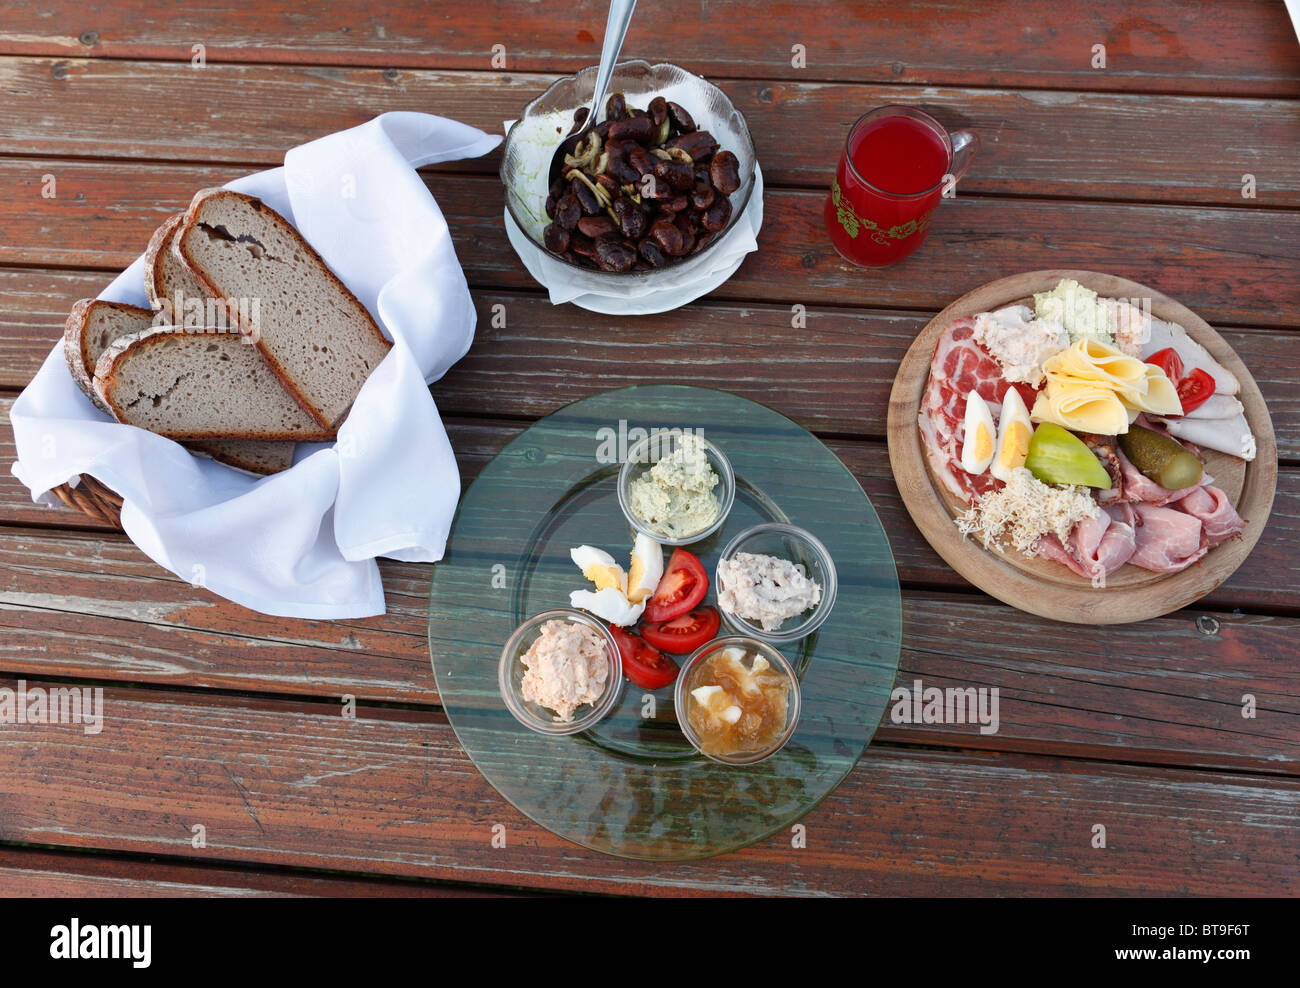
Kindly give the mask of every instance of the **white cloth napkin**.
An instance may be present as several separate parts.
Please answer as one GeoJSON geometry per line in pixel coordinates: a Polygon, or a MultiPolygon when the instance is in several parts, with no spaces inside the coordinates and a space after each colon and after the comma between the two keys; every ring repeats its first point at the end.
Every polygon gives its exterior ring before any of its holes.
{"type": "MultiPolygon", "coordinates": [[[[18,456],[12,470],[39,501],[57,503],[50,489],[90,473],[123,497],[122,527],[142,551],[175,574],[251,609],[278,616],[334,620],[383,614],[386,605],[375,556],[425,562],[441,559],[460,491],[458,467],[428,387],[470,348],[476,317],[444,216],[415,170],[421,165],[484,155],[502,139],[448,119],[416,112],[390,112],[359,126],[289,150],[284,166],[241,178],[227,187],[262,198],[297,228],[378,321],[395,345],[365,383],[334,444],[300,444],[293,468],[260,479],[189,453],[174,441],[114,421],[82,394],[70,375],[59,342],[10,410],[18,456]]],[[[100,294],[103,299],[145,306],[142,257],[100,294]]]]}

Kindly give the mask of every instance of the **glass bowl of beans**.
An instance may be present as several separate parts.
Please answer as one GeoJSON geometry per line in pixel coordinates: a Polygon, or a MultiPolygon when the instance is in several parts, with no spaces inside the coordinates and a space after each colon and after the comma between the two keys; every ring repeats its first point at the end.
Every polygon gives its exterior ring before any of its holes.
{"type": "Polygon", "coordinates": [[[563,265],[582,290],[600,294],[643,293],[710,263],[709,252],[725,239],[746,210],[755,184],[755,153],[746,120],[720,88],[678,66],[636,60],[618,64],[592,136],[570,150],[565,173],[551,185],[547,180],[554,149],[585,121],[585,111],[594,89],[596,65],[561,79],[527,105],[506,136],[500,170],[509,214],[528,240],[546,257],[563,265]]]}

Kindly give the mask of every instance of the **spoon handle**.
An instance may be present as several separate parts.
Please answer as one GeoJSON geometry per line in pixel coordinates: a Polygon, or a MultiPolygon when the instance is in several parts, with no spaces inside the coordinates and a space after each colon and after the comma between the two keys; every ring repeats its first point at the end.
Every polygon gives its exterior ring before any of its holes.
{"type": "Polygon", "coordinates": [[[617,60],[627,33],[632,15],[636,5],[636,0],[611,0],[606,29],[589,119],[593,125],[596,120],[614,71],[617,60]]]}

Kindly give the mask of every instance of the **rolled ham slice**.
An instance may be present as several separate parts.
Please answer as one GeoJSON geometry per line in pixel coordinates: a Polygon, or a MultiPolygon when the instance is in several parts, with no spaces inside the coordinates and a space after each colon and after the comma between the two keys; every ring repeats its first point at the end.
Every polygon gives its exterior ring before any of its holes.
{"type": "Polygon", "coordinates": [[[1097,517],[1082,520],[1074,525],[1066,545],[1054,534],[1045,535],[1038,543],[1038,552],[1045,557],[1068,567],[1079,576],[1089,579],[1096,588],[1105,587],[1106,577],[1129,561],[1135,550],[1136,544],[1133,507],[1127,503],[1105,507],[1097,517]]]}
{"type": "Polygon", "coordinates": [[[1137,517],[1136,542],[1135,550],[1127,562],[1142,568],[1161,573],[1171,573],[1181,571],[1204,556],[1210,546],[1203,544],[1201,521],[1193,515],[1175,508],[1151,504],[1139,503],[1133,506],[1137,517]]]}
{"type": "MultiPolygon", "coordinates": [[[[1124,501],[1158,506],[1167,504],[1180,499],[1195,490],[1201,485],[1170,491],[1149,478],[1134,466],[1121,450],[1115,449],[1121,467],[1123,492],[1122,497],[1124,501]]],[[[1202,477],[1202,484],[1208,478],[1202,477]]]]}
{"type": "Polygon", "coordinates": [[[1210,486],[1203,486],[1195,489],[1170,506],[1198,519],[1201,524],[1201,542],[1207,548],[1215,546],[1229,538],[1239,534],[1246,525],[1230,502],[1225,492],[1218,488],[1210,486]]]}

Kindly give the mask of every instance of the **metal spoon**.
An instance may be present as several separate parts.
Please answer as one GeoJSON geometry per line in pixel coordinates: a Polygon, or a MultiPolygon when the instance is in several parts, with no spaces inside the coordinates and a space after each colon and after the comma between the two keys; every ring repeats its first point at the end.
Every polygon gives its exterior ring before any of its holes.
{"type": "Polygon", "coordinates": [[[548,189],[565,171],[564,156],[584,141],[597,122],[597,110],[602,104],[608,87],[636,5],[636,0],[611,0],[599,67],[592,99],[583,125],[577,132],[566,137],[554,152],[548,175],[548,189]]]}

